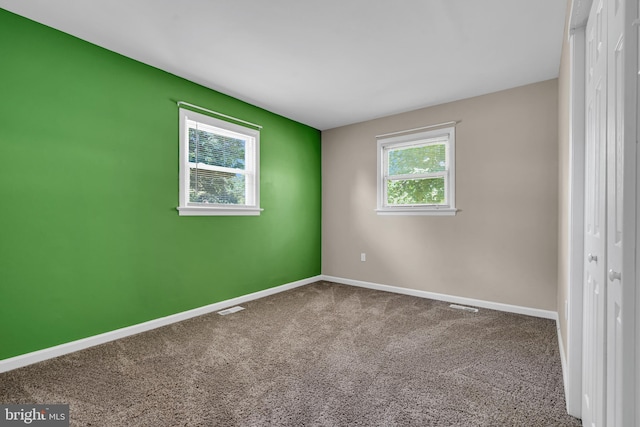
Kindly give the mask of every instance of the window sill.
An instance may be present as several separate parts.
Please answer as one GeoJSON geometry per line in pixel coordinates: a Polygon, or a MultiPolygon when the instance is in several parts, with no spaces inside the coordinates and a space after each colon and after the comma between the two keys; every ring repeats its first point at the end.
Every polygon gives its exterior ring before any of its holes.
{"type": "Polygon", "coordinates": [[[376,213],[379,215],[412,215],[435,216],[455,216],[459,209],[451,208],[430,208],[408,207],[405,208],[388,208],[376,209],[376,213]]]}
{"type": "Polygon", "coordinates": [[[179,216],[259,216],[263,209],[254,207],[220,207],[182,206],[176,208],[179,212],[179,216]]]}

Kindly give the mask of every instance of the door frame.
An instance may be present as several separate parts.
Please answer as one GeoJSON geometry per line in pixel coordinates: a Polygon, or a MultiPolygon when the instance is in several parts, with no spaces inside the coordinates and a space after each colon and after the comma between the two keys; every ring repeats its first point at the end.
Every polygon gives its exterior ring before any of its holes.
{"type": "Polygon", "coordinates": [[[585,134],[586,118],[585,103],[586,81],[586,27],[593,0],[571,0],[568,35],[569,39],[569,62],[570,66],[569,101],[569,196],[568,219],[568,268],[567,275],[568,293],[565,317],[567,323],[565,388],[567,412],[574,417],[581,418],[582,404],[582,357],[583,335],[583,293],[584,259],[585,175],[585,134]]]}
{"type": "Polygon", "coordinates": [[[622,223],[624,231],[622,261],[622,310],[623,324],[628,326],[623,329],[622,368],[623,373],[621,389],[622,403],[622,425],[640,425],[640,409],[636,404],[640,399],[640,368],[636,362],[640,356],[640,283],[638,253],[640,238],[638,227],[638,220],[640,197],[640,175],[638,169],[640,165],[640,156],[638,148],[638,120],[640,95],[639,78],[640,41],[639,18],[640,0],[623,0],[625,9],[624,26],[625,61],[624,70],[624,153],[623,180],[624,194],[622,223]]]}
{"type": "MultiPolygon", "coordinates": [[[[566,379],[566,396],[567,412],[574,417],[581,417],[582,397],[583,296],[584,259],[585,171],[585,84],[586,18],[581,26],[571,29],[569,35],[570,60],[569,143],[569,216],[568,231],[569,235],[568,260],[568,302],[565,315],[567,320],[566,379]]],[[[590,10],[591,0],[589,4],[586,10],[590,10]]]]}

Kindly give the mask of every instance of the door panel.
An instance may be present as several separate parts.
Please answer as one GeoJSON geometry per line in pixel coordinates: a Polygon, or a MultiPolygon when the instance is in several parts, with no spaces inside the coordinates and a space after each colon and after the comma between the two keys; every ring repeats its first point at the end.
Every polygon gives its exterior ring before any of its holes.
{"type": "Polygon", "coordinates": [[[617,0],[609,0],[610,4],[607,25],[609,45],[607,56],[608,68],[607,129],[607,230],[607,319],[607,363],[606,367],[607,389],[607,399],[606,403],[607,425],[612,427],[623,426],[622,415],[622,391],[624,307],[622,301],[622,256],[624,199],[623,201],[624,179],[624,135],[625,99],[624,88],[625,84],[624,61],[624,2],[617,0]]]}

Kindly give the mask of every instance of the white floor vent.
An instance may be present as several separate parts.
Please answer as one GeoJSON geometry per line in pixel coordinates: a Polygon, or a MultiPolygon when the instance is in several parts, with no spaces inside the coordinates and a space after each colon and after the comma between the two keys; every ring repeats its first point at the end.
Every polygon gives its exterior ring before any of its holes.
{"type": "Polygon", "coordinates": [[[226,315],[231,314],[236,312],[244,310],[244,308],[240,306],[236,306],[217,312],[217,314],[225,316],[223,315],[226,315]]]}
{"type": "Polygon", "coordinates": [[[478,313],[478,309],[476,308],[465,306],[454,304],[450,304],[450,308],[458,309],[470,312],[478,313]]]}

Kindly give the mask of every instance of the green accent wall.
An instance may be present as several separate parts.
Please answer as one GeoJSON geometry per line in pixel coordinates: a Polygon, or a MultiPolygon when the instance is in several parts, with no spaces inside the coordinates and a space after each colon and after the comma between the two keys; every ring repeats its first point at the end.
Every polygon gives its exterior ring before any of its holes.
{"type": "Polygon", "coordinates": [[[321,274],[321,160],[319,131],[0,9],[0,360],[321,274]],[[261,136],[261,205],[264,211],[260,217],[179,217],[176,208],[178,201],[178,99],[263,125],[261,136]]]}

